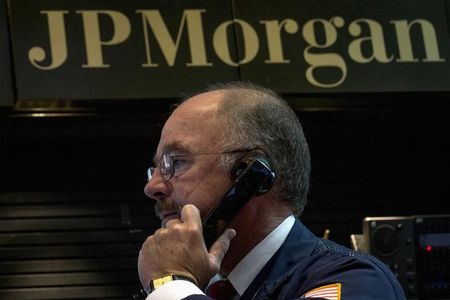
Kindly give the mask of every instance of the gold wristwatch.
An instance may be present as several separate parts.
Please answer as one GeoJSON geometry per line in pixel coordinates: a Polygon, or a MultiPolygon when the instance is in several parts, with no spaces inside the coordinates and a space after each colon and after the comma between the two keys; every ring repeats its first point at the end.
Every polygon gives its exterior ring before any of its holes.
{"type": "Polygon", "coordinates": [[[179,276],[173,274],[169,274],[162,277],[156,278],[151,280],[148,287],[147,292],[149,294],[164,284],[171,281],[178,280],[183,280],[192,281],[185,277],[179,276]]]}

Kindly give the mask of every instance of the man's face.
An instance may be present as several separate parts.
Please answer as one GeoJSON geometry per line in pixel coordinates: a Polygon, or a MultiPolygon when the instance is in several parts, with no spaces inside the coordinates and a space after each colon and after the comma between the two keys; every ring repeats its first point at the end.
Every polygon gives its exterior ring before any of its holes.
{"type": "MultiPolygon", "coordinates": [[[[175,173],[169,181],[163,181],[158,167],[144,189],[146,196],[156,200],[156,211],[161,220],[163,228],[169,219],[180,218],[180,209],[187,204],[194,204],[200,211],[203,218],[225,194],[231,184],[229,173],[220,167],[220,154],[209,154],[207,155],[196,155],[174,158],[175,173]]],[[[193,97],[175,110],[164,126],[155,157],[156,162],[166,152],[174,155],[185,154],[212,153],[221,152],[221,129],[217,122],[216,114],[217,106],[222,94],[218,92],[210,92],[193,97]]]]}

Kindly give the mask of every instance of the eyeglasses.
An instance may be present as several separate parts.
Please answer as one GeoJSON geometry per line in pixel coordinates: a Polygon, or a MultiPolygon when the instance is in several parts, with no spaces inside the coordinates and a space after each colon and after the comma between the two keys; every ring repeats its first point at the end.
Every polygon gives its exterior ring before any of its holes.
{"type": "Polygon", "coordinates": [[[158,168],[162,177],[164,181],[169,181],[174,175],[178,165],[177,162],[177,158],[190,156],[207,155],[228,154],[243,153],[252,151],[254,149],[239,149],[237,150],[221,152],[196,153],[190,154],[180,154],[174,155],[169,152],[162,154],[157,162],[155,167],[151,167],[147,169],[148,182],[151,179],[157,167],[158,168]]]}

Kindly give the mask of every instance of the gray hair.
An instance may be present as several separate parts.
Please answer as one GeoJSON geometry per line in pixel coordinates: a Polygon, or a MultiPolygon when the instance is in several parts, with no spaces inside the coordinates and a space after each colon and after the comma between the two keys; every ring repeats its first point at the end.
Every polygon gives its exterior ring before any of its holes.
{"type": "MultiPolygon", "coordinates": [[[[223,150],[227,151],[244,148],[261,150],[269,157],[275,169],[276,175],[275,187],[279,200],[285,204],[297,215],[301,214],[307,201],[307,195],[309,187],[310,169],[310,153],[302,127],[297,116],[287,102],[271,90],[246,82],[231,82],[218,84],[209,87],[206,91],[216,91],[220,90],[224,92],[224,97],[218,109],[218,121],[223,127],[223,150]]],[[[229,167],[233,164],[236,158],[224,155],[223,164],[229,167]]]]}

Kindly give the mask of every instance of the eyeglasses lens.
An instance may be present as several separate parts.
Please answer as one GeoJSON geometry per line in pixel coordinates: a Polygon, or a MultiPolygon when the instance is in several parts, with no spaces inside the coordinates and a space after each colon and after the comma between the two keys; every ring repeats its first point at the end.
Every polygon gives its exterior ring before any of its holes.
{"type": "Polygon", "coordinates": [[[169,180],[172,177],[173,173],[173,163],[171,155],[168,153],[164,153],[166,154],[163,154],[160,160],[160,169],[162,176],[165,180],[169,180]]]}
{"type": "Polygon", "coordinates": [[[155,167],[154,169],[154,167],[149,167],[147,171],[147,180],[150,181],[154,172],[155,167]]]}

